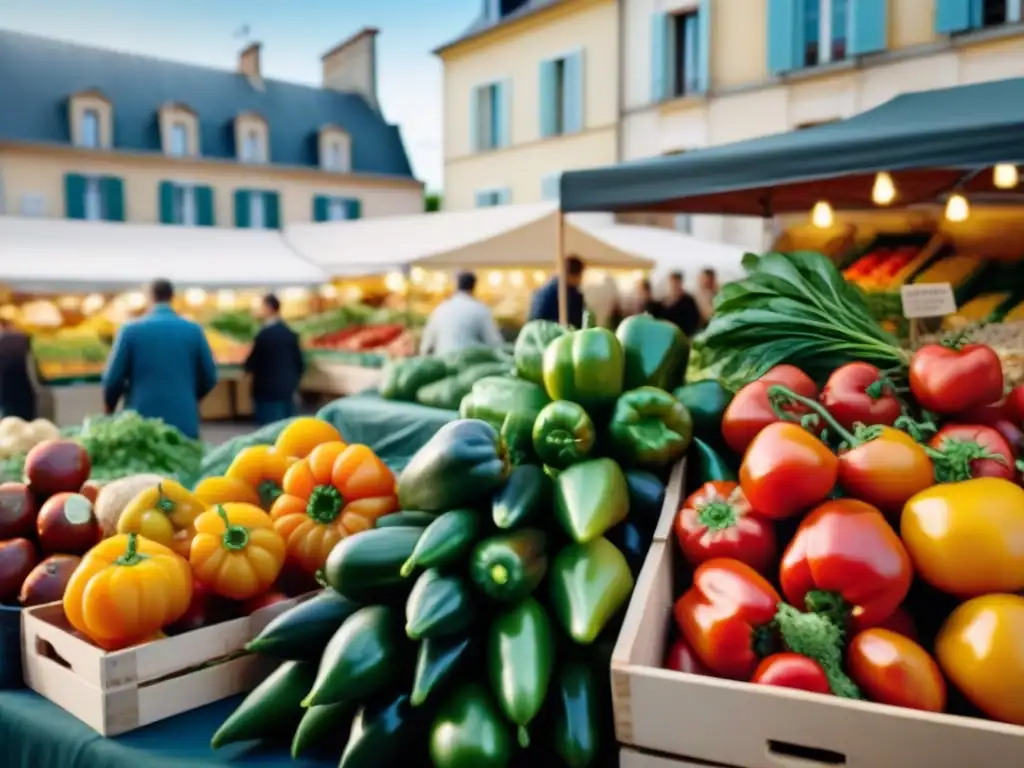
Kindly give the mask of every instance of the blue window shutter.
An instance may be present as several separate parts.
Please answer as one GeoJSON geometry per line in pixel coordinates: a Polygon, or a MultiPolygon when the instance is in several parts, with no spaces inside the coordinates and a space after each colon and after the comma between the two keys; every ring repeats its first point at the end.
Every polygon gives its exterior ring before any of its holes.
{"type": "Polygon", "coordinates": [[[67,218],[85,220],[85,199],[87,183],[85,177],[79,174],[65,174],[65,214],[67,218]]]}
{"type": "Polygon", "coordinates": [[[475,207],[478,208],[487,207],[489,204],[489,193],[482,191],[477,191],[475,194],[475,207]]]}
{"type": "Polygon", "coordinates": [[[576,133],[582,131],[585,126],[585,78],[584,53],[582,49],[564,58],[563,110],[564,128],[564,133],[576,133]]]}
{"type": "Polygon", "coordinates": [[[239,228],[248,228],[251,226],[250,215],[250,192],[247,190],[236,190],[234,193],[234,206],[235,226],[239,228]]]}
{"type": "Polygon", "coordinates": [[[196,186],[193,191],[196,209],[196,218],[198,226],[215,226],[215,209],[213,188],[209,186],[196,186]]]}
{"type": "Polygon", "coordinates": [[[797,4],[800,0],[768,0],[768,37],[767,46],[769,71],[775,75],[799,68],[798,54],[800,46],[798,42],[798,23],[797,4]]]}
{"type": "Polygon", "coordinates": [[[174,183],[167,181],[162,181],[159,185],[158,198],[159,196],[159,219],[161,224],[170,224],[181,223],[174,220],[174,183]]]}
{"type": "Polygon", "coordinates": [[[670,85],[669,76],[670,33],[671,29],[669,15],[664,13],[654,13],[651,18],[651,101],[655,103],[663,101],[668,98],[670,85]]]}
{"type": "Polygon", "coordinates": [[[345,201],[346,214],[347,220],[355,220],[361,218],[361,200],[357,199],[349,199],[345,201]]]}
{"type": "Polygon", "coordinates": [[[540,63],[539,74],[539,95],[540,137],[545,138],[555,135],[557,128],[556,82],[556,62],[552,60],[545,60],[540,63]]]}
{"type": "Polygon", "coordinates": [[[100,179],[100,189],[102,204],[102,219],[109,221],[125,221],[125,209],[123,183],[120,178],[107,176],[100,179]]]}
{"type": "Polygon", "coordinates": [[[711,37],[711,0],[701,0],[698,11],[697,78],[696,76],[697,93],[706,93],[710,87],[711,37]]]}
{"type": "Polygon", "coordinates": [[[481,150],[480,122],[481,112],[481,97],[482,89],[478,86],[471,89],[470,96],[470,152],[477,152],[481,150]]]}
{"type": "Polygon", "coordinates": [[[503,188],[497,192],[497,199],[499,205],[505,205],[510,204],[512,199],[511,190],[508,188],[503,188]]]}
{"type": "Polygon", "coordinates": [[[1024,14],[1024,9],[1020,2],[1012,2],[1008,4],[1007,13],[1007,23],[1019,23],[1022,19],[1022,14],[1024,14]]]}
{"type": "Polygon", "coordinates": [[[495,131],[494,142],[495,148],[509,147],[511,143],[511,81],[507,79],[494,85],[494,107],[495,111],[494,118],[495,131]]]}
{"type": "Polygon", "coordinates": [[[313,214],[313,222],[325,222],[329,220],[329,199],[325,196],[319,195],[315,195],[312,200],[313,214]]]}
{"type": "Polygon", "coordinates": [[[850,55],[861,55],[879,52],[887,49],[887,32],[888,0],[856,0],[852,5],[850,40],[850,55]]]}
{"type": "Polygon", "coordinates": [[[965,31],[972,28],[975,16],[972,5],[981,10],[981,3],[970,0],[936,0],[935,11],[935,29],[938,34],[949,34],[965,31]]]}
{"type": "Polygon", "coordinates": [[[558,200],[560,196],[560,180],[561,172],[556,172],[542,177],[541,182],[541,196],[543,200],[558,200]]]}
{"type": "Polygon", "coordinates": [[[278,192],[263,192],[264,206],[264,224],[267,229],[280,229],[280,197],[278,192]]]}

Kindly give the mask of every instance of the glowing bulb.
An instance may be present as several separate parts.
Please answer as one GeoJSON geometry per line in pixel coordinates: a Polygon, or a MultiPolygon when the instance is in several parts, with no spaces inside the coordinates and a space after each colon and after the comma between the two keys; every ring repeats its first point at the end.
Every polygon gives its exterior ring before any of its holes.
{"type": "Polygon", "coordinates": [[[187,305],[194,307],[201,306],[206,301],[207,295],[203,289],[199,288],[190,288],[185,293],[185,300],[187,305]]]}
{"type": "Polygon", "coordinates": [[[219,290],[216,295],[216,302],[219,309],[232,309],[235,304],[235,293],[230,290],[219,290]]]}
{"type": "Polygon", "coordinates": [[[410,275],[412,283],[419,285],[423,283],[425,279],[425,271],[421,268],[415,267],[411,270],[410,275]]]}
{"type": "Polygon", "coordinates": [[[824,229],[832,227],[834,223],[834,213],[832,208],[828,202],[824,201],[819,201],[814,206],[811,213],[812,224],[816,227],[824,229]]]}
{"type": "Polygon", "coordinates": [[[284,289],[281,295],[285,301],[300,301],[308,297],[309,293],[308,289],[301,287],[289,287],[284,289]]]}
{"type": "Polygon", "coordinates": [[[993,175],[993,182],[995,187],[999,189],[1013,189],[1019,184],[1019,175],[1017,167],[1011,164],[998,164],[994,166],[993,175]]]}
{"type": "Polygon", "coordinates": [[[523,287],[525,283],[525,274],[521,270],[517,270],[512,272],[510,276],[511,282],[514,287],[519,288],[523,287]]]}
{"type": "Polygon", "coordinates": [[[970,214],[969,204],[966,198],[961,194],[957,193],[950,196],[945,209],[945,219],[951,222],[962,222],[967,220],[970,214]]]}
{"type": "Polygon", "coordinates": [[[390,272],[385,278],[385,287],[392,292],[400,292],[405,286],[405,277],[399,272],[390,272]]]}
{"type": "Polygon", "coordinates": [[[126,299],[126,303],[130,309],[136,310],[144,308],[146,304],[146,297],[141,293],[135,292],[128,295],[126,299]]]}
{"type": "Polygon", "coordinates": [[[251,311],[256,311],[260,309],[263,302],[261,297],[257,295],[253,295],[250,300],[250,307],[251,311]]]}
{"type": "Polygon", "coordinates": [[[535,283],[539,284],[545,282],[547,276],[545,272],[541,270],[535,270],[533,273],[533,279],[535,283]]]}
{"type": "Polygon", "coordinates": [[[491,287],[498,288],[504,281],[504,276],[501,272],[493,271],[488,274],[488,282],[491,287]]]}
{"type": "Polygon", "coordinates": [[[82,306],[82,310],[85,314],[90,315],[97,313],[104,306],[104,297],[100,294],[95,293],[87,296],[84,300],[82,306]]]}
{"type": "Polygon", "coordinates": [[[321,287],[320,292],[321,297],[325,299],[332,299],[336,298],[338,293],[336,287],[330,284],[328,284],[321,287]]]}
{"type": "Polygon", "coordinates": [[[888,205],[893,202],[896,196],[896,191],[894,183],[889,173],[885,172],[879,172],[876,176],[872,192],[872,201],[878,205],[888,205]]]}

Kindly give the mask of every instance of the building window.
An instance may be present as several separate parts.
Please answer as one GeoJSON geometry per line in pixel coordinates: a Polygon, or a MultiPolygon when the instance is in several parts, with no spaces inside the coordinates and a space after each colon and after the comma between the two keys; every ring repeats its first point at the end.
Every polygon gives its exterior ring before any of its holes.
{"type": "Polygon", "coordinates": [[[176,157],[182,157],[188,155],[188,134],[186,125],[181,122],[173,122],[171,128],[169,154],[176,157]]]}
{"type": "Polygon", "coordinates": [[[266,228],[264,195],[259,192],[251,192],[249,196],[249,227],[259,229],[266,228]]]}
{"type": "Polygon", "coordinates": [[[1023,0],[981,0],[981,26],[986,27],[1003,25],[1009,23],[1015,23],[1021,21],[1023,0]]]}
{"type": "Polygon", "coordinates": [[[675,97],[686,96],[700,91],[699,17],[697,12],[689,12],[673,16],[670,43],[672,47],[671,64],[671,94],[675,97]]]}
{"type": "Polygon", "coordinates": [[[556,172],[542,177],[541,182],[541,196],[542,200],[549,201],[558,200],[560,197],[560,182],[561,172],[556,172]]]}
{"type": "Polygon", "coordinates": [[[173,219],[174,223],[190,226],[197,226],[197,214],[195,188],[190,185],[182,185],[178,184],[173,187],[173,219]]]}
{"type": "Polygon", "coordinates": [[[500,88],[498,82],[478,87],[476,91],[476,150],[490,150],[498,147],[499,136],[500,88]]]}
{"type": "Polygon", "coordinates": [[[582,131],[584,122],[583,51],[578,51],[560,58],[542,61],[540,67],[541,84],[540,89],[540,133],[542,137],[557,136],[582,131]]]}
{"type": "Polygon", "coordinates": [[[95,177],[88,177],[85,181],[84,210],[84,219],[88,221],[98,221],[103,219],[103,200],[100,179],[95,177]]]}
{"type": "Polygon", "coordinates": [[[508,204],[511,196],[509,190],[505,189],[494,189],[490,190],[484,190],[478,191],[475,196],[477,208],[492,207],[508,204]]]}
{"type": "Polygon", "coordinates": [[[848,0],[804,0],[804,37],[803,66],[811,67],[845,59],[847,55],[847,48],[850,25],[850,9],[848,0]]]}
{"type": "Polygon", "coordinates": [[[262,137],[259,130],[254,128],[248,130],[245,135],[243,147],[243,154],[242,158],[244,162],[253,163],[257,163],[264,162],[265,155],[262,137]]]}
{"type": "Polygon", "coordinates": [[[688,214],[679,214],[674,216],[673,217],[673,228],[682,234],[691,235],[693,231],[693,222],[692,215],[688,214]]]}
{"type": "Polygon", "coordinates": [[[345,150],[346,149],[345,142],[339,139],[328,141],[324,159],[322,164],[325,170],[336,172],[346,172],[348,169],[348,161],[345,150]]]}
{"type": "Polygon", "coordinates": [[[100,145],[100,121],[99,112],[94,109],[87,109],[82,113],[80,127],[80,140],[81,146],[92,148],[98,148],[100,145]]]}

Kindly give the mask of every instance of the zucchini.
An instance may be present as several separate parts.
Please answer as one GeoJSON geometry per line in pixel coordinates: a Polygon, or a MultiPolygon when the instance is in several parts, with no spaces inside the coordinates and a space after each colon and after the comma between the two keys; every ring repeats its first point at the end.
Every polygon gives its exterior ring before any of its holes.
{"type": "Polygon", "coordinates": [[[437,515],[431,513],[419,511],[400,511],[385,515],[377,519],[375,525],[376,528],[400,527],[427,527],[436,519],[437,515]]]}
{"type": "Polygon", "coordinates": [[[332,636],[342,624],[359,606],[332,590],[327,589],[274,618],[257,636],[246,645],[246,650],[282,659],[317,661],[332,636]]]}
{"type": "Polygon", "coordinates": [[[411,555],[424,529],[415,527],[390,527],[368,530],[345,538],[333,548],[324,567],[324,577],[329,586],[343,596],[363,604],[390,600],[405,586],[401,568],[411,555]]]}

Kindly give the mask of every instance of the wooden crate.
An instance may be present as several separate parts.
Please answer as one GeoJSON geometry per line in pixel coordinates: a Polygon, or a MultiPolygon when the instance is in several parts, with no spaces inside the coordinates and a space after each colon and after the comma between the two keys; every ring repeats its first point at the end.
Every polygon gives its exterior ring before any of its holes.
{"type": "Polygon", "coordinates": [[[75,633],[66,620],[60,601],[22,610],[22,651],[25,683],[28,687],[64,709],[104,736],[115,736],[254,688],[274,665],[243,649],[272,619],[310,595],[305,595],[257,610],[253,614],[109,654],[75,633]]]}
{"type": "Polygon", "coordinates": [[[626,748],[621,750],[619,756],[619,768],[737,768],[718,763],[713,763],[705,761],[693,761],[626,748]]]}
{"type": "Polygon", "coordinates": [[[655,532],[654,542],[662,542],[668,540],[672,540],[674,536],[673,525],[675,517],[685,497],[685,490],[687,466],[685,458],[673,467],[666,487],[666,491],[662,509],[655,532]]]}
{"type": "Polygon", "coordinates": [[[383,375],[383,369],[344,364],[313,358],[309,364],[301,384],[302,391],[340,396],[354,395],[379,385],[383,375]]]}
{"type": "MultiPolygon", "coordinates": [[[[616,735],[622,745],[691,761],[749,768],[783,768],[843,765],[852,768],[965,768],[973,765],[1011,768],[1024,765],[1024,727],[965,717],[929,713],[790,690],[662,670],[673,603],[673,564],[677,548],[671,539],[653,544],[642,570],[612,657],[611,669],[616,735]]],[[[673,763],[649,763],[667,768],[673,763]]]]}

